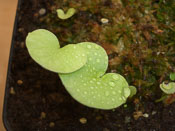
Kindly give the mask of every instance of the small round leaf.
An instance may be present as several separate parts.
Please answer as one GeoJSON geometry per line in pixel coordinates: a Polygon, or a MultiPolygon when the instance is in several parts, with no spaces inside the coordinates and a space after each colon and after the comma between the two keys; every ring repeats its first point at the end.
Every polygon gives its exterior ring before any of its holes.
{"type": "Polygon", "coordinates": [[[82,42],[84,43],[76,44],[85,49],[85,51],[88,59],[86,64],[80,69],[72,73],[66,74],[59,74],[60,77],[66,89],[71,95],[72,97],[81,103],[87,106],[100,109],[112,109],[117,107],[125,103],[130,94],[130,90],[127,82],[124,78],[124,77],[118,74],[112,73],[105,74],[106,71],[108,66],[108,58],[106,53],[104,49],[98,45],[93,43],[87,42],[82,42]]]}
{"type": "Polygon", "coordinates": [[[160,83],[160,87],[163,92],[167,94],[174,94],[175,92],[175,82],[171,82],[167,84],[164,83],[164,81],[161,85],[160,83]]]}
{"type": "Polygon", "coordinates": [[[76,10],[73,8],[69,8],[71,9],[68,9],[67,13],[63,13],[65,12],[61,9],[57,9],[57,14],[58,18],[63,19],[63,20],[67,19],[71,17],[75,14],[76,10]]]}
{"type": "Polygon", "coordinates": [[[52,33],[51,32],[44,29],[38,29],[28,34],[27,38],[26,39],[26,45],[29,53],[32,58],[39,64],[43,67],[51,71],[59,73],[68,73],[73,72],[79,69],[83,66],[84,66],[87,60],[87,56],[86,53],[83,48],[74,44],[71,44],[66,46],[62,48],[60,48],[59,42],[56,36],[52,33]]]}

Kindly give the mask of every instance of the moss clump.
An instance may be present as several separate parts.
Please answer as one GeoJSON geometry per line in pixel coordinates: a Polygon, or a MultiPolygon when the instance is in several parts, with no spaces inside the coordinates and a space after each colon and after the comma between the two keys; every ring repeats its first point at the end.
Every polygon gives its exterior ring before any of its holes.
{"type": "Polygon", "coordinates": [[[160,91],[159,85],[165,80],[169,78],[169,74],[175,70],[175,56],[174,58],[175,50],[175,17],[175,1],[173,0],[156,1],[150,0],[121,0],[90,0],[86,1],[82,0],[76,1],[78,0],[55,0],[55,6],[52,7],[47,15],[40,20],[44,23],[48,23],[48,28],[57,35],[60,40],[62,45],[70,43],[78,43],[84,41],[89,41],[97,43],[105,48],[109,57],[109,67],[108,72],[116,72],[125,76],[130,85],[133,85],[139,89],[138,96],[142,95],[145,97],[149,96],[159,98],[157,91],[160,91]],[[62,21],[56,18],[56,14],[55,10],[61,7],[64,11],[70,8],[75,8],[78,12],[68,20],[62,21]],[[100,22],[102,18],[108,19],[108,23],[104,24],[100,22]]]}

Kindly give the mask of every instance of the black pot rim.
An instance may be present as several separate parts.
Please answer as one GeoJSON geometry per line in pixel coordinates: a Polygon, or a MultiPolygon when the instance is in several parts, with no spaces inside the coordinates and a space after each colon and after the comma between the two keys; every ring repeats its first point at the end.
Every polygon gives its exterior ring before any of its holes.
{"type": "Polygon", "coordinates": [[[8,64],[7,73],[6,80],[5,91],[4,100],[3,107],[3,111],[2,118],[4,126],[7,131],[12,131],[12,130],[8,121],[7,120],[7,111],[6,113],[7,109],[6,111],[7,107],[7,99],[9,94],[8,93],[8,89],[7,89],[9,86],[8,79],[10,75],[10,72],[12,61],[13,52],[14,44],[15,35],[17,30],[17,26],[18,14],[18,9],[19,9],[21,4],[21,0],[18,0],[18,2],[16,10],[16,14],[14,22],[12,37],[11,42],[10,52],[9,57],[8,64]]]}

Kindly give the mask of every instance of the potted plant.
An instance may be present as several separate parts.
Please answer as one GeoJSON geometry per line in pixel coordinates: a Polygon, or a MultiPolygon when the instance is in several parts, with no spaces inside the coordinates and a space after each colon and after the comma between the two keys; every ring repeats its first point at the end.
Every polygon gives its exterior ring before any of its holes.
{"type": "Polygon", "coordinates": [[[174,71],[174,45],[175,39],[174,24],[174,14],[175,3],[173,0],[167,1],[147,1],[93,0],[86,1],[80,0],[74,0],[38,1],[30,0],[28,1],[21,1],[21,5],[18,9],[17,24],[14,33],[10,58],[4,106],[4,123],[7,130],[14,131],[27,130],[31,131],[36,130],[101,130],[105,131],[114,130],[162,130],[166,129],[171,130],[175,129],[174,124],[174,113],[175,104],[173,104],[175,96],[174,94],[175,90],[174,82],[175,78],[174,71]]]}

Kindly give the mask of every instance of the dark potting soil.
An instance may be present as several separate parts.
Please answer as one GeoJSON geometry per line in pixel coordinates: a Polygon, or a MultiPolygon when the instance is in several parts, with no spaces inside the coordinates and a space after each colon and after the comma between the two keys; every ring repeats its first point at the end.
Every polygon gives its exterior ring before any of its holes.
{"type": "MultiPolygon", "coordinates": [[[[29,0],[24,2],[23,0],[19,9],[18,8],[17,29],[13,44],[14,44],[12,60],[7,81],[8,82],[6,91],[7,95],[4,114],[5,112],[6,116],[5,121],[9,123],[8,128],[12,131],[62,131],[66,130],[75,131],[105,131],[128,130],[136,131],[137,130],[154,131],[175,130],[175,104],[172,104],[166,107],[161,103],[155,103],[153,99],[149,98],[147,99],[143,98],[141,103],[143,108],[137,107],[137,102],[128,101],[127,106],[122,106],[114,110],[100,110],[86,107],[74,100],[67,92],[61,82],[57,74],[44,69],[31,59],[27,51],[25,44],[25,40],[27,33],[39,28],[44,28],[55,32],[51,25],[48,26],[49,23],[43,22],[42,18],[51,13],[51,9],[54,5],[54,2],[47,0],[29,0]],[[40,14],[38,13],[41,8],[45,9],[47,13],[40,14]]],[[[87,15],[86,12],[81,12],[81,15],[87,15]]],[[[98,19],[98,13],[96,17],[91,19],[98,19]]],[[[107,6],[108,2],[106,2],[107,6]]]]}

